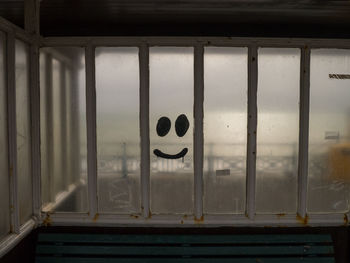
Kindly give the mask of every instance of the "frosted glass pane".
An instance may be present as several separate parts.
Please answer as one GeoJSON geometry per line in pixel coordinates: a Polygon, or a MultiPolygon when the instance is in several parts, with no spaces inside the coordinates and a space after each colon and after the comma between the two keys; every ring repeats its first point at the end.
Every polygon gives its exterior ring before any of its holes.
{"type": "Polygon", "coordinates": [[[9,184],[8,161],[8,147],[7,124],[7,97],[6,86],[5,51],[5,39],[4,34],[0,32],[0,150],[0,214],[0,238],[4,236],[10,232],[10,212],[9,189],[9,184]]]}
{"type": "Polygon", "coordinates": [[[338,212],[344,213],[349,211],[350,205],[350,105],[350,50],[322,49],[311,51],[310,94],[310,117],[309,140],[309,165],[308,188],[308,211],[312,213],[323,212],[338,212]]]}
{"type": "Polygon", "coordinates": [[[52,211],[59,212],[84,212],[88,210],[87,203],[86,143],[85,69],[84,48],[66,47],[60,47],[58,48],[45,48],[41,49],[40,58],[40,69],[41,137],[41,179],[42,203],[44,212],[52,211]]]}
{"type": "Polygon", "coordinates": [[[297,204],[297,181],[298,159],[299,115],[300,60],[300,49],[260,48],[258,52],[258,116],[257,139],[256,195],[256,213],[295,213],[297,204]]]}
{"type": "Polygon", "coordinates": [[[151,167],[151,209],[152,213],[173,213],[190,214],[193,210],[193,107],[193,48],[183,47],[154,47],[150,49],[150,133],[151,167]]]}
{"type": "Polygon", "coordinates": [[[243,213],[245,209],[246,161],[247,117],[247,48],[237,48],[205,47],[204,64],[204,141],[204,213],[243,213]]]}
{"type": "Polygon", "coordinates": [[[140,141],[139,118],[139,71],[138,48],[130,47],[96,48],[96,82],[97,104],[97,132],[98,162],[98,186],[99,208],[99,212],[126,213],[135,213],[140,212],[140,141]]]}
{"type": "Polygon", "coordinates": [[[25,223],[32,216],[32,181],[31,158],[31,148],[30,101],[29,70],[29,47],[21,41],[16,40],[15,45],[15,61],[16,109],[17,137],[17,166],[18,186],[19,208],[19,216],[21,224],[25,223]]]}

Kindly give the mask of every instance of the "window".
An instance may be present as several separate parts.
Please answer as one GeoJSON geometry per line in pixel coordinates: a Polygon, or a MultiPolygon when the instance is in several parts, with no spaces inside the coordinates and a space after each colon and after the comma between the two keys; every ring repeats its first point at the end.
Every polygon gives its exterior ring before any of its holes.
{"type": "Polygon", "coordinates": [[[346,95],[348,77],[347,50],[319,49],[308,49],[298,42],[278,45],[267,40],[236,45],[235,41],[216,40],[209,44],[184,40],[181,44],[147,39],[140,41],[94,38],[94,45],[81,39],[84,49],[75,47],[46,47],[41,49],[41,69],[46,73],[41,75],[41,92],[42,186],[43,212],[60,212],[61,216],[49,215],[54,222],[68,222],[72,215],[64,212],[81,212],[76,215],[78,222],[97,221],[108,224],[193,224],[197,223],[227,225],[292,224],[296,226],[307,223],[323,224],[329,220],[343,224],[344,213],[348,213],[347,148],[348,127],[346,95]],[[308,99],[310,89],[310,105],[308,99]]]}
{"type": "Polygon", "coordinates": [[[20,40],[16,40],[15,49],[15,74],[16,96],[16,115],[17,137],[17,172],[18,182],[19,204],[19,213],[20,223],[24,224],[27,220],[31,218],[33,209],[32,180],[32,175],[31,171],[32,167],[31,160],[31,138],[30,95],[30,87],[29,82],[30,78],[29,73],[29,46],[20,40]]]}
{"type": "Polygon", "coordinates": [[[61,47],[57,48],[45,48],[41,49],[40,58],[41,68],[40,66],[41,119],[41,188],[43,211],[48,212],[83,212],[88,211],[87,198],[86,157],[87,159],[86,140],[85,74],[85,68],[84,49],[72,47],[61,47]]]}
{"type": "Polygon", "coordinates": [[[333,213],[345,213],[349,211],[350,205],[350,143],[350,91],[349,87],[350,81],[349,77],[350,67],[350,51],[342,49],[317,49],[311,51],[310,82],[310,117],[309,140],[309,162],[308,185],[308,211],[311,213],[320,213],[324,212],[333,213]]]}
{"type": "Polygon", "coordinates": [[[9,188],[10,188],[8,172],[8,145],[7,106],[7,97],[5,75],[6,77],[5,56],[5,38],[3,33],[0,33],[0,149],[2,149],[0,152],[0,212],[0,237],[4,236],[10,232],[10,199],[9,188]]]}

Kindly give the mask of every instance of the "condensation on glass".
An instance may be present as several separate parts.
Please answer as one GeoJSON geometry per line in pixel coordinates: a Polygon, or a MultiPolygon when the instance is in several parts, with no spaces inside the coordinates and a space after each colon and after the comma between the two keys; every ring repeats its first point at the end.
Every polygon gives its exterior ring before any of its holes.
{"type": "Polygon", "coordinates": [[[99,212],[106,212],[123,214],[126,213],[140,213],[140,140],[139,117],[139,71],[138,48],[134,47],[101,47],[96,49],[96,91],[97,113],[97,144],[99,212]]]}
{"type": "Polygon", "coordinates": [[[297,184],[298,162],[299,115],[300,65],[300,49],[292,48],[259,48],[258,53],[258,87],[257,100],[258,112],[257,135],[257,153],[256,176],[256,209],[257,213],[295,213],[297,208],[297,184]]]}
{"type": "Polygon", "coordinates": [[[247,48],[219,47],[206,47],[204,55],[204,179],[204,213],[212,214],[225,213],[243,213],[245,209],[246,169],[247,115],[247,48]]]}
{"type": "Polygon", "coordinates": [[[23,224],[32,217],[32,210],[33,206],[32,199],[33,199],[32,192],[32,180],[31,157],[31,147],[30,102],[29,63],[29,46],[22,41],[16,40],[15,45],[15,75],[16,97],[16,121],[17,131],[16,135],[17,141],[17,165],[19,212],[20,223],[23,224]]]}
{"type": "Polygon", "coordinates": [[[309,151],[308,196],[307,210],[311,213],[344,213],[349,211],[350,205],[350,91],[350,51],[339,49],[316,49],[311,51],[310,86],[309,151]]]}
{"type": "Polygon", "coordinates": [[[10,211],[9,188],[9,181],[8,158],[8,152],[7,111],[7,93],[6,82],[5,53],[5,38],[4,34],[0,32],[0,150],[0,212],[0,238],[4,236],[10,232],[10,211]]]}
{"type": "Polygon", "coordinates": [[[151,184],[151,209],[152,213],[161,214],[175,213],[182,214],[191,214],[193,211],[193,136],[194,125],[193,120],[193,73],[193,47],[151,47],[150,52],[150,126],[151,184]],[[177,158],[175,159],[163,158],[165,157],[177,158]],[[187,151],[186,155],[181,157],[187,151]]]}
{"type": "Polygon", "coordinates": [[[40,105],[41,110],[40,114],[41,122],[41,180],[42,210],[45,212],[83,212],[87,211],[87,184],[86,157],[87,159],[86,140],[85,71],[85,62],[84,49],[75,47],[60,47],[56,48],[42,48],[40,54],[40,105]]]}

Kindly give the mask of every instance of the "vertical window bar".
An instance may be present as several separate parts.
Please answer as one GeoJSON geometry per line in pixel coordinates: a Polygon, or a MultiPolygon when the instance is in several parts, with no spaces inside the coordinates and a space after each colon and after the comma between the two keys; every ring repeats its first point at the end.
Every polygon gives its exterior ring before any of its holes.
{"type": "Polygon", "coordinates": [[[149,47],[145,44],[140,47],[139,52],[140,86],[140,124],[141,146],[141,210],[145,218],[150,217],[150,144],[149,121],[149,47]]]}
{"type": "Polygon", "coordinates": [[[203,147],[204,138],[203,133],[203,119],[204,115],[203,111],[204,91],[204,46],[199,44],[194,47],[194,122],[195,126],[194,135],[194,203],[195,207],[194,211],[195,219],[199,220],[202,219],[203,211],[203,147]]]}
{"type": "Polygon", "coordinates": [[[39,49],[37,44],[31,45],[30,54],[30,67],[31,103],[31,114],[32,152],[32,163],[33,185],[33,211],[34,215],[39,219],[40,218],[41,200],[41,185],[41,177],[40,154],[40,98],[39,75],[39,49]]]}
{"type": "Polygon", "coordinates": [[[88,184],[89,208],[89,213],[91,218],[95,217],[98,211],[97,188],[97,156],[96,133],[96,94],[95,71],[95,48],[91,45],[86,46],[86,52],[85,56],[86,62],[86,95],[87,137],[87,162],[88,184]]]}
{"type": "Polygon", "coordinates": [[[11,223],[11,232],[19,233],[20,229],[19,216],[19,209],[17,187],[18,186],[17,179],[17,139],[16,114],[16,104],[15,69],[15,39],[14,34],[10,33],[7,36],[7,42],[6,46],[7,52],[7,81],[8,89],[7,91],[8,101],[7,105],[8,109],[8,129],[9,151],[9,163],[10,183],[11,223]]]}
{"type": "Polygon", "coordinates": [[[67,106],[66,82],[66,75],[65,66],[64,62],[60,62],[59,74],[60,78],[60,110],[61,110],[60,114],[61,132],[60,130],[62,147],[61,155],[62,183],[62,189],[68,189],[68,185],[64,185],[69,183],[68,181],[67,158],[67,106]]]}
{"type": "Polygon", "coordinates": [[[53,75],[52,77],[53,72],[52,67],[53,69],[53,60],[51,55],[45,53],[45,83],[43,83],[45,90],[46,97],[45,97],[47,108],[45,113],[46,115],[45,119],[47,123],[47,133],[46,140],[45,144],[47,148],[47,170],[48,182],[49,202],[54,202],[55,200],[54,186],[53,173],[53,146],[52,148],[53,142],[53,98],[52,96],[53,92],[52,88],[53,84],[53,75]]]}
{"type": "Polygon", "coordinates": [[[298,207],[297,211],[298,215],[304,218],[306,215],[307,184],[308,164],[308,157],[309,117],[309,110],[310,88],[310,49],[307,47],[301,49],[300,79],[300,113],[299,144],[299,153],[298,176],[298,207]]]}
{"type": "Polygon", "coordinates": [[[255,215],[255,195],[256,173],[256,147],[257,113],[257,91],[258,69],[258,63],[257,46],[250,46],[248,50],[248,120],[247,149],[247,162],[246,181],[247,179],[246,188],[246,214],[248,218],[253,219],[255,215]]]}

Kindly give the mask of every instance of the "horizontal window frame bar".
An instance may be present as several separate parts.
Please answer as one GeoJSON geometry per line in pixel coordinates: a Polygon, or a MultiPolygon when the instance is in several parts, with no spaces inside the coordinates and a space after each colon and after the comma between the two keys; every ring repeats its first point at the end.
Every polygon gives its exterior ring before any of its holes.
{"type": "Polygon", "coordinates": [[[230,38],[226,37],[47,37],[45,38],[40,38],[41,46],[48,46],[52,47],[57,46],[85,46],[89,45],[98,46],[140,46],[145,44],[149,46],[194,46],[198,44],[201,44],[205,46],[222,46],[243,47],[247,46],[270,47],[297,47],[301,48],[306,46],[314,48],[325,48],[350,49],[350,39],[324,39],[302,38],[244,38],[234,37],[230,38]]]}
{"type": "Polygon", "coordinates": [[[302,218],[294,214],[278,215],[257,214],[253,219],[249,219],[243,214],[226,214],[206,215],[200,220],[196,219],[194,215],[189,216],[183,215],[153,215],[148,218],[144,218],[141,214],[129,215],[105,214],[101,214],[92,220],[87,214],[78,214],[70,215],[66,213],[60,214],[50,214],[50,221],[43,221],[43,225],[58,226],[92,226],[115,227],[123,227],[150,226],[155,227],[159,226],[166,227],[226,227],[303,227],[344,226],[348,225],[346,214],[314,214],[308,215],[307,219],[302,218]]]}
{"type": "Polygon", "coordinates": [[[0,243],[0,259],[12,249],[24,238],[37,226],[37,221],[33,219],[31,219],[28,221],[20,227],[19,232],[18,234],[13,233],[9,234],[3,238],[2,239],[0,243]]]}
{"type": "Polygon", "coordinates": [[[12,23],[4,18],[0,16],[0,30],[6,33],[10,33],[14,35],[16,39],[18,39],[26,43],[27,44],[32,44],[36,42],[36,39],[23,29],[12,23]]]}

